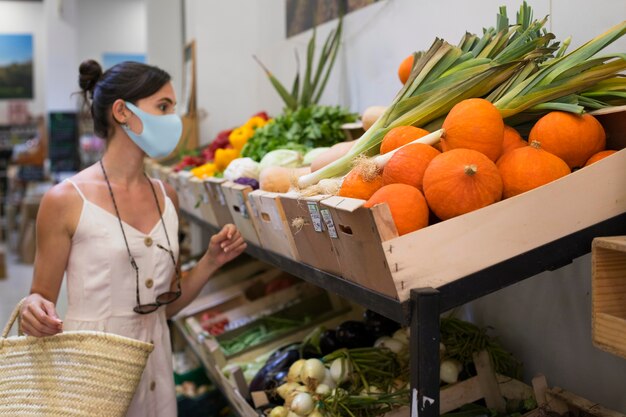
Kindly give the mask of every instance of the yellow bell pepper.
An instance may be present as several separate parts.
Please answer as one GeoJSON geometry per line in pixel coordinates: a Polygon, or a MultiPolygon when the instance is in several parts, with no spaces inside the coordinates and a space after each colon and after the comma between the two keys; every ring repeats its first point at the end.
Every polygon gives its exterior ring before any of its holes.
{"type": "Polygon", "coordinates": [[[192,169],[189,171],[196,177],[200,179],[204,179],[209,177],[213,177],[217,171],[216,165],[213,163],[207,163],[192,169]]]}
{"type": "Polygon", "coordinates": [[[247,126],[251,129],[253,130],[260,127],[264,126],[269,121],[266,121],[263,117],[257,116],[253,116],[255,117],[251,117],[246,123],[245,126],[247,126]]]}
{"type": "Polygon", "coordinates": [[[253,135],[254,132],[252,128],[246,125],[240,127],[235,129],[230,133],[229,137],[229,141],[232,146],[239,151],[242,149],[247,142],[253,135]]]}
{"type": "Polygon", "coordinates": [[[216,150],[215,155],[214,162],[218,171],[221,172],[229,165],[231,161],[239,157],[239,151],[236,149],[225,149],[221,148],[216,150]]]}

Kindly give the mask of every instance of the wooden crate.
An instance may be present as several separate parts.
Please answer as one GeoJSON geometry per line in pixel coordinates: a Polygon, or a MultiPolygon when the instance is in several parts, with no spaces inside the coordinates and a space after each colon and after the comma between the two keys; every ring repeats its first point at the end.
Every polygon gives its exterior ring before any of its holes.
{"type": "Polygon", "coordinates": [[[191,180],[196,177],[188,171],[180,171],[177,176],[178,186],[178,196],[180,209],[199,217],[200,214],[198,202],[198,198],[192,186],[191,180]]]}
{"type": "Polygon", "coordinates": [[[209,195],[204,184],[204,180],[194,177],[190,179],[190,185],[194,198],[197,202],[198,207],[195,213],[198,217],[210,224],[216,225],[217,222],[210,199],[209,195]]]}
{"type": "Polygon", "coordinates": [[[615,237],[603,237],[594,239],[592,245],[592,338],[595,346],[611,353],[626,358],[626,236],[617,236],[615,237]]]}
{"type": "Polygon", "coordinates": [[[337,238],[337,231],[332,223],[330,213],[321,210],[328,210],[320,207],[320,202],[329,196],[300,197],[292,194],[285,194],[280,196],[280,201],[285,215],[287,226],[301,262],[331,273],[337,275],[341,275],[341,270],[335,249],[330,240],[337,238]]]}
{"type": "Polygon", "coordinates": [[[408,300],[411,288],[428,287],[437,288],[593,225],[626,212],[626,106],[596,116],[604,126],[607,133],[607,148],[621,151],[596,163],[536,189],[502,201],[479,210],[438,223],[409,234],[398,236],[385,204],[368,209],[362,208],[363,200],[334,197],[321,201],[322,206],[328,206],[340,238],[333,241],[344,277],[401,301],[408,300]]]}
{"type": "Polygon", "coordinates": [[[250,186],[227,181],[221,184],[223,194],[225,197],[226,203],[234,222],[244,239],[248,242],[257,246],[261,246],[257,229],[257,218],[256,213],[248,203],[249,195],[253,190],[250,186]]]}
{"type": "Polygon", "coordinates": [[[280,200],[281,194],[258,190],[249,194],[250,205],[257,214],[258,212],[257,221],[260,242],[263,248],[277,253],[294,260],[299,260],[298,252],[286,217],[280,200]]]}
{"type": "Polygon", "coordinates": [[[234,220],[228,207],[223,190],[221,186],[227,180],[220,178],[208,178],[203,182],[209,197],[209,203],[215,216],[215,222],[214,226],[220,227],[230,223],[234,223],[234,220]]]}

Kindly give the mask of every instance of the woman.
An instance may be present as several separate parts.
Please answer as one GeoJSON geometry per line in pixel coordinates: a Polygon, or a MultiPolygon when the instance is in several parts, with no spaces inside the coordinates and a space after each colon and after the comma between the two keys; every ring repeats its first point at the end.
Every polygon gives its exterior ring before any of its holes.
{"type": "Polygon", "coordinates": [[[102,160],[52,188],[42,199],[37,219],[37,248],[31,292],[21,308],[22,328],[27,335],[48,336],[67,330],[92,330],[108,332],[152,343],[154,347],[128,412],[128,416],[176,416],[176,410],[169,333],[166,320],[192,301],[210,277],[218,268],[244,251],[246,244],[234,225],[227,225],[211,238],[207,251],[183,282],[177,278],[176,260],[178,255],[178,199],[173,189],[160,181],[147,178],[143,170],[143,157],[163,157],[174,150],[182,131],[181,119],[175,114],[176,99],[169,75],[161,69],[143,64],[127,62],[116,65],[104,73],[96,61],[84,61],[80,67],[80,85],[86,99],[91,96],[91,110],[96,134],[108,140],[108,146],[102,160]],[[67,273],[68,308],[64,323],[58,316],[55,307],[64,273],[67,273]]]}

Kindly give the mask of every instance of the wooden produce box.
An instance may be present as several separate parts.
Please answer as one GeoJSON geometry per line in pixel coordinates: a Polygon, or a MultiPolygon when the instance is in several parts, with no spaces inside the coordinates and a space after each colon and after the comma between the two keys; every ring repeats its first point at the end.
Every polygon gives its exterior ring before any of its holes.
{"type": "Polygon", "coordinates": [[[192,194],[196,202],[196,210],[194,214],[203,220],[210,224],[217,224],[215,215],[208,193],[204,184],[205,181],[193,176],[189,181],[192,194]]]}
{"type": "Polygon", "coordinates": [[[330,223],[331,219],[329,209],[320,207],[320,202],[329,196],[299,197],[293,194],[285,194],[280,196],[280,201],[285,215],[287,226],[296,248],[300,261],[335,275],[341,275],[341,270],[334,247],[331,243],[331,237],[335,238],[337,231],[334,224],[330,223]]]}
{"type": "Polygon", "coordinates": [[[176,177],[178,184],[178,196],[180,209],[199,217],[200,213],[197,205],[198,197],[194,193],[190,182],[194,175],[188,171],[179,171],[176,177]]]}
{"type": "Polygon", "coordinates": [[[398,236],[387,206],[383,204],[369,209],[362,207],[363,200],[334,197],[321,201],[321,206],[329,208],[338,235],[338,239],[331,239],[344,277],[401,301],[409,299],[410,288],[429,287],[437,288],[626,212],[626,108],[626,107],[595,115],[607,131],[607,149],[615,149],[619,152],[546,185],[467,214],[450,219],[402,236],[398,236]]]}
{"type": "Polygon", "coordinates": [[[626,358],[626,236],[617,236],[615,237],[603,237],[594,239],[592,245],[592,338],[595,346],[611,353],[626,358]]]}
{"type": "Polygon", "coordinates": [[[257,223],[260,242],[263,248],[274,252],[293,260],[299,260],[299,256],[295,244],[290,228],[282,206],[280,198],[282,194],[257,190],[249,194],[249,198],[250,204],[254,212],[258,214],[257,223]]]}
{"type": "Polygon", "coordinates": [[[257,246],[261,245],[257,231],[257,217],[248,203],[248,195],[253,191],[252,187],[227,181],[222,184],[222,191],[225,197],[226,203],[234,222],[241,234],[247,242],[257,246]]]}
{"type": "MultiPolygon", "coordinates": [[[[204,185],[209,197],[209,204],[211,205],[214,216],[215,222],[214,226],[221,227],[230,223],[235,223],[227,204],[225,195],[221,185],[226,181],[225,179],[212,177],[204,180],[204,185]]],[[[207,219],[208,222],[213,219],[207,219]]]]}

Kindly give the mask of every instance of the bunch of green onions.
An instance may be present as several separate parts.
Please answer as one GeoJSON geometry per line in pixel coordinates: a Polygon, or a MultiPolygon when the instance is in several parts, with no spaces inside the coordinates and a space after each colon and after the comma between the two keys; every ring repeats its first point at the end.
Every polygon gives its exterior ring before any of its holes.
{"type": "MultiPolygon", "coordinates": [[[[439,128],[445,116],[454,105],[465,99],[476,97],[482,97],[492,101],[509,124],[515,125],[514,117],[525,111],[535,118],[539,114],[553,109],[582,112],[586,103],[595,102],[596,107],[614,103],[624,91],[623,79],[617,74],[626,68],[626,55],[616,54],[595,58],[596,53],[626,33],[626,21],[612,28],[569,54],[565,54],[569,39],[561,45],[544,28],[547,18],[533,21],[531,8],[524,2],[517,16],[517,24],[509,26],[505,8],[500,8],[496,28],[485,29],[482,37],[467,33],[457,47],[437,38],[428,51],[414,54],[414,64],[409,78],[386,111],[355,144],[347,154],[321,169],[298,179],[298,186],[305,189],[323,179],[343,176],[351,169],[353,162],[359,155],[372,156],[378,154],[381,141],[387,132],[395,127],[412,125],[430,130],[439,128]]],[[[520,119],[528,120],[529,115],[522,115],[520,119]]]]}

